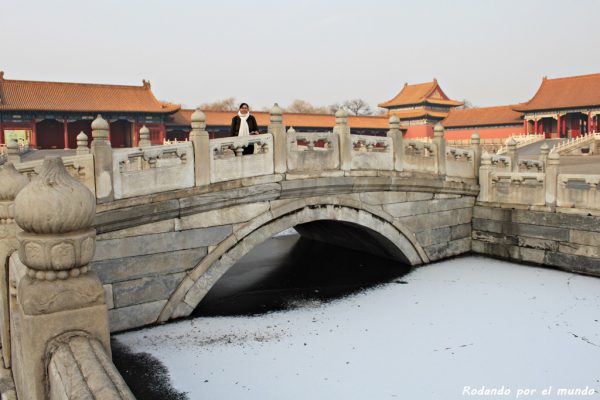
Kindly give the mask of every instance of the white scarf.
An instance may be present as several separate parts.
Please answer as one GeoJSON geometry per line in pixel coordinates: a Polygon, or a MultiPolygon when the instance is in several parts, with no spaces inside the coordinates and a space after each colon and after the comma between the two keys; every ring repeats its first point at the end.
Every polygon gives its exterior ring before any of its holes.
{"type": "Polygon", "coordinates": [[[239,111],[238,110],[238,115],[240,118],[240,127],[239,131],[238,136],[248,136],[250,135],[249,126],[247,122],[248,117],[251,116],[249,112],[244,115],[239,111]]]}

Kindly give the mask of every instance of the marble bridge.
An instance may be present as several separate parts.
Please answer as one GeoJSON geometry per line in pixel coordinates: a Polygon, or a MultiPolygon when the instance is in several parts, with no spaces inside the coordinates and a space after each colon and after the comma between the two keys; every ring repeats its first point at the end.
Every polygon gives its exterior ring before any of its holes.
{"type": "Polygon", "coordinates": [[[5,367],[11,367],[20,398],[70,398],[74,390],[108,390],[113,398],[132,398],[115,370],[111,373],[109,333],[157,323],[189,315],[223,274],[252,249],[279,232],[293,227],[303,236],[391,258],[415,266],[469,252],[479,253],[600,276],[600,228],[599,175],[559,175],[560,153],[542,146],[537,160],[518,160],[515,140],[508,141],[505,155],[483,154],[477,133],[465,147],[452,147],[445,141],[443,126],[436,126],[433,141],[403,139],[398,119],[392,116],[387,137],[353,135],[348,127],[346,112],[338,111],[332,132],[297,132],[283,129],[281,109],[274,105],[267,134],[209,140],[202,111],[193,113],[190,141],[150,146],[148,129],[141,128],[139,148],[111,149],[108,139],[108,123],[99,116],[92,124],[93,143],[89,149],[85,135],[79,135],[77,155],[39,162],[19,162],[18,157],[0,168],[0,258],[6,261],[1,273],[2,351],[5,367]],[[88,379],[74,379],[87,366],[103,377],[95,388],[88,379]],[[254,154],[243,155],[243,147],[253,146],[254,154]]]}

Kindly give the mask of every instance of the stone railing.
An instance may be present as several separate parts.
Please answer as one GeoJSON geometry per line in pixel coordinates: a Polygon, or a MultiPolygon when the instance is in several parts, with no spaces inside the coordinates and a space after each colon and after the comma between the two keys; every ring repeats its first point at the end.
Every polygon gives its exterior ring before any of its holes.
{"type": "Polygon", "coordinates": [[[450,147],[446,147],[446,155],[447,173],[449,176],[466,177],[473,177],[474,173],[474,169],[476,164],[475,159],[475,150],[450,147]]]}
{"type": "Polygon", "coordinates": [[[391,138],[385,137],[380,137],[361,135],[352,135],[352,161],[351,168],[354,170],[363,170],[367,169],[376,170],[394,170],[394,165],[393,142],[391,138]]]}
{"type": "Polygon", "coordinates": [[[587,210],[600,210],[600,193],[599,191],[600,175],[564,174],[558,175],[557,196],[557,206],[560,207],[587,210]]]}
{"type": "MultiPolygon", "coordinates": [[[[78,155],[62,157],[63,162],[69,174],[80,182],[87,188],[94,193],[95,191],[94,166],[94,160],[92,154],[88,154],[84,155],[78,155]]],[[[31,180],[32,179],[39,174],[39,171],[43,163],[43,160],[36,160],[15,164],[16,169],[31,180]]]]}
{"type": "Polygon", "coordinates": [[[260,134],[248,136],[220,138],[210,140],[209,155],[210,153],[210,183],[270,174],[274,173],[273,154],[273,136],[270,134],[260,134]],[[244,150],[250,148],[250,154],[244,154],[244,150]]]}
{"type": "Polygon", "coordinates": [[[506,140],[505,145],[498,149],[497,154],[503,154],[507,153],[509,149],[508,146],[508,142],[512,140],[516,142],[516,148],[520,148],[536,142],[541,141],[545,139],[545,134],[515,134],[517,135],[512,135],[506,140]]]}
{"type": "Polygon", "coordinates": [[[596,144],[600,139],[600,133],[591,133],[576,138],[572,138],[564,141],[558,144],[554,145],[550,151],[558,153],[562,156],[567,155],[595,154],[597,149],[596,148],[596,144]]]}
{"type": "Polygon", "coordinates": [[[427,172],[432,173],[437,173],[438,169],[438,161],[437,154],[438,150],[436,144],[432,142],[421,141],[412,139],[410,140],[404,140],[404,146],[403,169],[411,171],[427,172]]]}
{"type": "Polygon", "coordinates": [[[138,148],[116,149],[112,153],[113,165],[113,186],[115,199],[128,198],[157,192],[194,187],[194,153],[192,144],[188,142],[181,142],[177,144],[138,148]]]}
{"type": "Polygon", "coordinates": [[[337,170],[340,166],[339,136],[331,132],[308,132],[298,133],[290,127],[287,132],[287,167],[289,171],[337,170]]]}

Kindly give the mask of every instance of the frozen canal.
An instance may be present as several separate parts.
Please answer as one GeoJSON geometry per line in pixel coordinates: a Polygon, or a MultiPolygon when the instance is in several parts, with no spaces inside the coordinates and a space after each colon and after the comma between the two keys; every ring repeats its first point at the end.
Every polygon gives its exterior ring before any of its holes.
{"type": "Polygon", "coordinates": [[[600,398],[600,279],[471,256],[428,265],[399,278],[388,279],[386,283],[330,301],[313,298],[294,302],[290,309],[251,316],[223,316],[201,317],[148,329],[117,335],[117,340],[135,352],[147,352],[160,360],[168,368],[174,388],[187,394],[188,399],[430,399],[501,398],[543,399],[558,398],[600,398]]]}

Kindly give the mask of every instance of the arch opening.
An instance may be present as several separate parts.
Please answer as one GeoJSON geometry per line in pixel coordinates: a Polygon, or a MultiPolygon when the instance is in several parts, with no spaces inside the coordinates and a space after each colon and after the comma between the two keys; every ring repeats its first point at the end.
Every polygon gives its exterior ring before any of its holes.
{"type": "MultiPolygon", "coordinates": [[[[162,322],[175,318],[189,316],[219,279],[244,256],[277,233],[293,227],[299,226],[306,236],[319,237],[315,232],[326,232],[338,226],[346,237],[363,238],[364,245],[359,249],[369,254],[383,254],[386,259],[405,262],[407,265],[414,266],[428,262],[427,256],[410,231],[394,222],[386,220],[383,216],[373,214],[367,211],[336,204],[323,204],[317,205],[305,206],[275,218],[268,212],[244,224],[237,225],[232,234],[213,249],[188,275],[171,296],[161,312],[157,322],[162,322]],[[339,225],[328,225],[334,222],[339,225]],[[324,223],[316,221],[332,221],[324,223]]],[[[337,243],[345,242],[343,236],[337,243]]],[[[346,243],[345,248],[352,247],[346,243]]]]}

